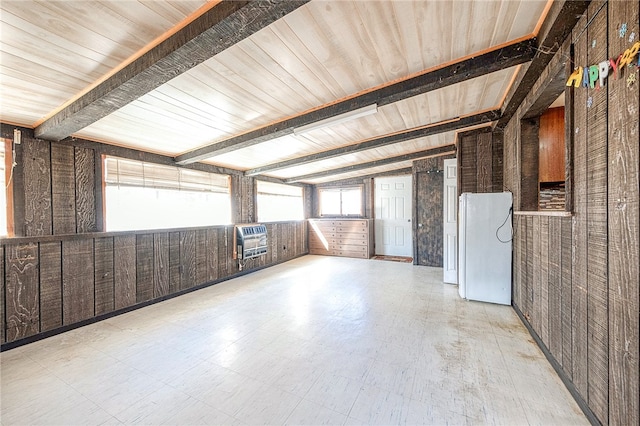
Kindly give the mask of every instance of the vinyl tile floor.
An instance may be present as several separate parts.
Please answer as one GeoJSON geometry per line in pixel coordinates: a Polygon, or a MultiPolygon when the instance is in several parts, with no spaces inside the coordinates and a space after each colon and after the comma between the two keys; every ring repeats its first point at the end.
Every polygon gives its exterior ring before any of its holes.
{"type": "Polygon", "coordinates": [[[508,425],[589,424],[580,409],[510,307],[460,300],[455,286],[442,283],[442,270],[403,263],[314,256],[308,256],[1,353],[1,425],[44,424],[77,425],[146,424],[274,424],[386,425],[403,424],[503,424],[508,425]]]}

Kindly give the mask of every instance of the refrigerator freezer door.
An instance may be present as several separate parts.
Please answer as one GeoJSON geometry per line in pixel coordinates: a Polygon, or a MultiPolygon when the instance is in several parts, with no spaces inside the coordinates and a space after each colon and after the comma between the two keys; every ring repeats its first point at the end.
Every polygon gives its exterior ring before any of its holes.
{"type": "Polygon", "coordinates": [[[510,211],[512,204],[512,193],[468,194],[461,195],[461,207],[465,209],[461,216],[461,227],[464,222],[463,236],[460,246],[464,246],[464,261],[460,261],[461,269],[461,277],[464,269],[464,286],[461,291],[466,299],[511,305],[511,234],[510,211]]]}

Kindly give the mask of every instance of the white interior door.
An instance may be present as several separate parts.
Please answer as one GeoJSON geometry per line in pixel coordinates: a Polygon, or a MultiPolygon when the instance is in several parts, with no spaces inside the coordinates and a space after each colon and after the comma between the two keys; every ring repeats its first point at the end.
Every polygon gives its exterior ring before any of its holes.
{"type": "Polygon", "coordinates": [[[381,255],[402,256],[411,257],[413,253],[411,228],[412,210],[412,179],[410,175],[403,176],[376,178],[374,191],[375,197],[375,253],[381,255]]]}
{"type": "Polygon", "coordinates": [[[443,211],[444,215],[443,222],[443,229],[444,233],[443,240],[443,264],[444,282],[454,284],[458,284],[457,267],[458,262],[457,219],[457,210],[458,206],[457,191],[457,159],[448,159],[444,161],[444,180],[443,211]]]}

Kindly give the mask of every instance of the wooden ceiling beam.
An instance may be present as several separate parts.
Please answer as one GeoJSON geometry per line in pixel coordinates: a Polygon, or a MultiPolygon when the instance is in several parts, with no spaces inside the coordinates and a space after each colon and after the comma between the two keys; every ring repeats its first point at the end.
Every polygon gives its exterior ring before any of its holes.
{"type": "Polygon", "coordinates": [[[456,153],[456,148],[455,144],[451,144],[430,149],[393,157],[386,158],[365,163],[356,164],[309,174],[286,179],[284,179],[284,183],[292,183],[304,181],[316,178],[323,177],[351,172],[395,163],[427,157],[433,157],[456,153]]]}
{"type": "Polygon", "coordinates": [[[276,123],[193,150],[175,157],[177,164],[187,164],[251,146],[280,137],[292,134],[294,128],[324,120],[362,107],[374,104],[382,106],[481,76],[530,61],[535,54],[537,45],[536,38],[526,40],[504,45],[484,53],[455,62],[434,70],[388,85],[367,92],[276,123]]]}
{"type": "Polygon", "coordinates": [[[491,122],[497,120],[500,116],[500,110],[491,110],[468,116],[460,117],[442,122],[420,127],[397,133],[326,151],[308,155],[248,170],[243,173],[247,176],[252,176],[259,175],[274,171],[306,164],[339,156],[407,141],[419,138],[462,129],[468,127],[491,122]]]}
{"type": "Polygon", "coordinates": [[[251,35],[306,3],[310,0],[266,0],[236,1],[224,1],[208,10],[183,28],[157,45],[87,93],[35,128],[36,138],[59,141],[88,126],[133,101],[159,87],[173,78],[187,71],[251,35]]]}
{"type": "Polygon", "coordinates": [[[503,129],[511,119],[540,76],[564,42],[577,22],[586,10],[590,1],[566,0],[562,1],[554,1],[538,34],[539,44],[535,55],[529,64],[520,70],[504,101],[501,117],[494,126],[498,129],[503,129]]]}

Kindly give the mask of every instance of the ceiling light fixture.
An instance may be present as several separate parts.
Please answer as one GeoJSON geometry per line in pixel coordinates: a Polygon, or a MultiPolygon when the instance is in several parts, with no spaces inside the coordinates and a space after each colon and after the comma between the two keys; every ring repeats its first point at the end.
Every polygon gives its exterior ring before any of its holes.
{"type": "Polygon", "coordinates": [[[377,113],[378,104],[373,104],[364,107],[349,111],[345,113],[331,117],[322,120],[298,127],[294,127],[294,135],[301,135],[305,133],[334,125],[340,124],[354,119],[363,117],[377,113]]]}

